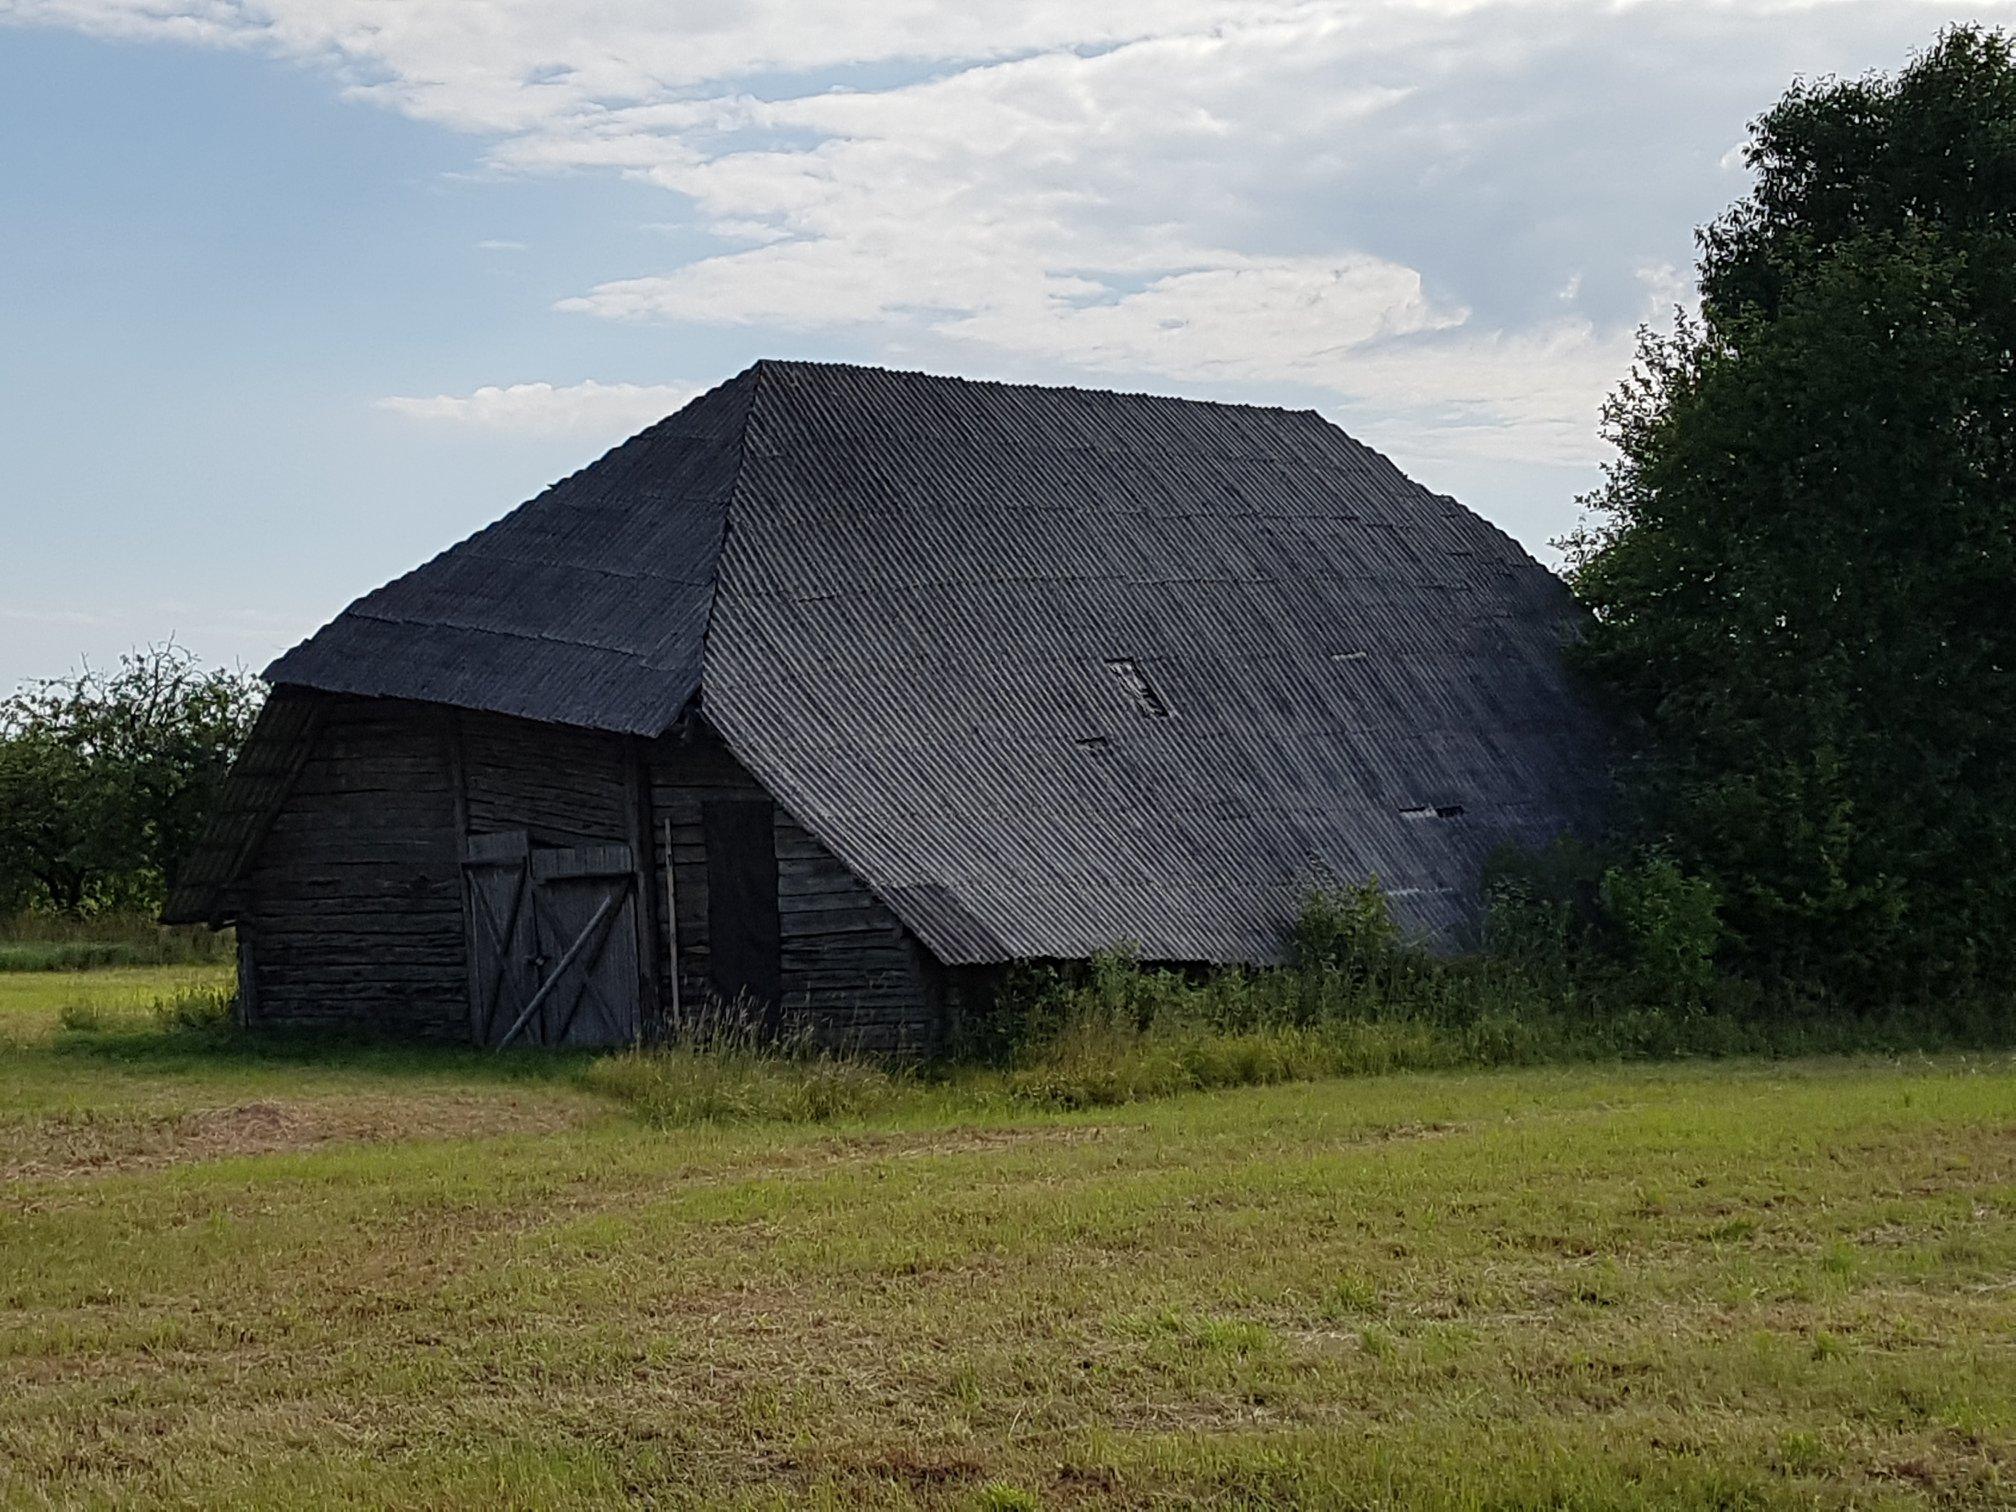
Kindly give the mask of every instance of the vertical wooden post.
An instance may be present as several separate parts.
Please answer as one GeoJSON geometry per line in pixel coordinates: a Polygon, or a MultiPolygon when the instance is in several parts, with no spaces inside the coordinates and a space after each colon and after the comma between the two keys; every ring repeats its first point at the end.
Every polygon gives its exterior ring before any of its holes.
{"type": "Polygon", "coordinates": [[[258,995],[256,960],[253,942],[242,919],[236,927],[237,961],[237,1021],[240,1028],[250,1027],[257,1023],[258,995]]]}

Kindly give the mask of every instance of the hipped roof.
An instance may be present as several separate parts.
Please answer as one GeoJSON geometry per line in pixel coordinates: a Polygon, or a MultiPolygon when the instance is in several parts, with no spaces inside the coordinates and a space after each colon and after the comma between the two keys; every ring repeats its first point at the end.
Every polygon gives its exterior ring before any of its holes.
{"type": "Polygon", "coordinates": [[[867,882],[944,962],[1077,957],[1129,941],[1151,960],[1242,961],[1275,958],[1297,891],[1316,879],[1380,878],[1409,922],[1447,935],[1474,917],[1481,860],[1502,842],[1535,844],[1588,819],[1601,799],[1603,735],[1566,680],[1558,653],[1580,618],[1562,584],[1502,533],[1312,413],[1138,395],[988,383],[840,365],[763,361],[435,559],[367,596],[267,670],[276,686],[430,701],[649,737],[697,712],[791,812],[867,882]]]}

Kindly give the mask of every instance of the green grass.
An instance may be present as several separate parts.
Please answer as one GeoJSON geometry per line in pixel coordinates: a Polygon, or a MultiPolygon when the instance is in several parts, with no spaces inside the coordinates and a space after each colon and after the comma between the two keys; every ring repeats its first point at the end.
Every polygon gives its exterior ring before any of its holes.
{"type": "Polygon", "coordinates": [[[137,1027],[149,1021],[152,1005],[164,996],[186,989],[229,986],[235,975],[232,967],[211,965],[112,967],[84,972],[40,972],[0,973],[0,1045],[47,1044],[60,1028],[64,1010],[93,1011],[107,1023],[126,1023],[137,1027]]]}
{"type": "Polygon", "coordinates": [[[0,982],[0,1502],[569,1506],[633,1499],[675,1505],[1779,1506],[2007,1505],[2016,1491],[2016,1068],[2008,1054],[1415,1072],[1191,1094],[1067,1112],[903,1078],[860,1103],[844,1087],[815,1110],[717,1073],[711,1122],[639,1119],[623,1062],[237,1039],[157,1024],[147,999],[174,984],[122,973],[123,1000],[88,1029],[63,1027],[64,997],[0,982]]]}
{"type": "Polygon", "coordinates": [[[29,911],[0,918],[0,973],[23,971],[77,971],[113,967],[176,965],[223,965],[232,962],[236,938],[230,930],[218,932],[200,927],[163,927],[147,913],[117,912],[78,918],[29,911]]]}

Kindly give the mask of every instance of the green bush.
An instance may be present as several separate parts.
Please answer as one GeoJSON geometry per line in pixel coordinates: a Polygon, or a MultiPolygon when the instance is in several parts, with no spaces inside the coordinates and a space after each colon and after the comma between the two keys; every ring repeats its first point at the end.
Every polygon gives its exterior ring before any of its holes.
{"type": "Polygon", "coordinates": [[[1627,1008],[1756,1007],[1757,989],[1724,971],[1718,961],[1726,940],[1720,892],[1711,881],[1690,873],[1661,851],[1621,856],[1570,840],[1536,853],[1507,853],[1495,858],[1487,873],[1486,958],[1520,978],[1543,1003],[1567,1010],[1615,1014],[1627,1008]]]}
{"type": "Polygon", "coordinates": [[[1719,891],[1711,881],[1685,874],[1672,859],[1655,853],[1633,864],[1610,867],[1603,875],[1600,894],[1604,914],[1613,928],[1628,972],[1654,993],[1680,1002],[1701,1003],[1712,994],[1717,978],[1715,957],[1722,938],[1719,891]]]}
{"type": "Polygon", "coordinates": [[[1377,878],[1347,888],[1315,887],[1309,891],[1289,933],[1290,964],[1305,975],[1342,971],[1362,980],[1389,966],[1405,952],[1405,944],[1377,878]]]}

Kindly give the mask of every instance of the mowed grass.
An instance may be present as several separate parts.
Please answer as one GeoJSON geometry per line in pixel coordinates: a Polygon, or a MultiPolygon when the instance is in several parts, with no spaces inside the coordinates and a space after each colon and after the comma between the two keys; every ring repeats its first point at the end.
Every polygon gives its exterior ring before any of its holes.
{"type": "Polygon", "coordinates": [[[0,976],[0,1130],[0,1498],[19,1503],[526,1505],[1238,1506],[2007,1505],[2016,1494],[2016,1059],[1758,1062],[1396,1075],[1201,1094],[1071,1115],[923,1102],[871,1125],[650,1127],[581,1085],[578,1062],[406,1050],[242,1050],[144,1028],[72,1033],[0,976]]]}
{"type": "Polygon", "coordinates": [[[164,1030],[155,1010],[162,1001],[230,987],[230,966],[164,966],[69,972],[0,972],[0,1181],[93,1176],[232,1154],[306,1149],[328,1144],[420,1139],[521,1128],[537,1130],[610,1114],[606,1102],[577,1087],[580,1057],[494,1057],[469,1049],[425,1049],[392,1044],[340,1046],[296,1040],[231,1039],[164,1030]]]}
{"type": "Polygon", "coordinates": [[[233,980],[233,968],[227,965],[190,965],[180,966],[108,967],[87,971],[28,970],[0,972],[0,1044],[14,1046],[26,1042],[47,1042],[59,1027],[64,1008],[89,1008],[112,1018],[139,1020],[157,998],[187,987],[228,985],[233,980]]]}

